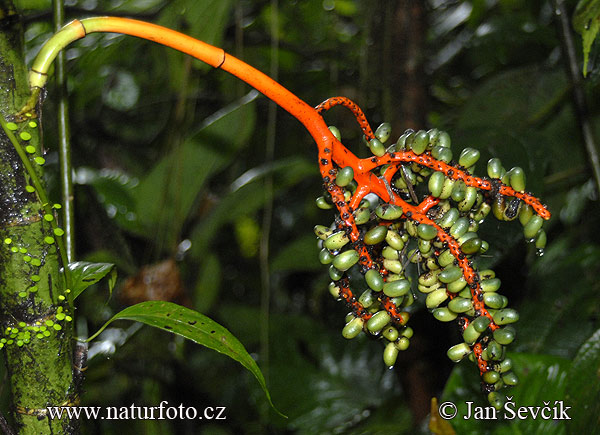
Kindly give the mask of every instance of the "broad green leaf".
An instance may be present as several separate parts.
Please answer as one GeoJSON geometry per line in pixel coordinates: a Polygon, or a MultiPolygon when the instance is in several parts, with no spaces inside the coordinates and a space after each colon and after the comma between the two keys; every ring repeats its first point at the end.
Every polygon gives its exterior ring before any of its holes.
{"type": "Polygon", "coordinates": [[[87,185],[92,186],[96,194],[98,201],[104,206],[108,218],[113,219],[119,227],[132,232],[140,234],[144,233],[144,229],[136,218],[135,211],[135,199],[133,196],[133,190],[138,183],[137,179],[122,171],[113,169],[109,170],[105,169],[99,170],[87,167],[80,167],[75,171],[74,178],[74,182],[80,185],[87,185]]]}
{"type": "MultiPolygon", "coordinates": [[[[476,366],[469,361],[463,361],[456,366],[447,382],[440,403],[447,401],[454,403],[457,407],[457,416],[449,421],[458,434],[473,434],[488,433],[497,435],[514,433],[533,434],[564,434],[566,430],[565,421],[558,421],[528,418],[524,420],[516,419],[503,419],[503,412],[499,413],[498,420],[479,420],[463,418],[468,414],[468,407],[467,402],[471,402],[475,406],[489,406],[486,397],[481,393],[479,374],[476,366]]],[[[513,369],[519,377],[519,384],[514,387],[503,389],[502,393],[511,398],[514,403],[514,409],[524,406],[544,406],[544,402],[551,402],[550,406],[554,406],[554,401],[565,400],[566,374],[571,362],[567,359],[543,354],[509,353],[508,357],[513,361],[513,369]]]]}
{"type": "MultiPolygon", "coordinates": [[[[207,43],[220,47],[224,32],[231,16],[232,0],[205,0],[201,1],[175,0],[164,10],[157,23],[170,28],[177,29],[188,35],[207,43]]],[[[177,68],[182,62],[178,62],[177,56],[181,59],[178,53],[170,50],[165,54],[168,58],[174,84],[180,83],[185,67],[177,68]]],[[[208,70],[210,66],[200,61],[194,62],[201,69],[208,70]]]]}
{"type": "Polygon", "coordinates": [[[169,247],[175,242],[181,228],[191,211],[200,190],[211,176],[230,162],[233,154],[243,146],[253,130],[255,113],[253,101],[258,94],[252,91],[246,97],[216,113],[205,121],[205,125],[200,130],[193,134],[179,147],[173,150],[157,163],[155,167],[149,172],[131,192],[135,199],[135,213],[146,234],[163,233],[169,247]]]}
{"type": "Polygon", "coordinates": [[[318,260],[318,255],[317,242],[314,234],[309,233],[301,236],[287,244],[274,256],[271,265],[273,271],[282,271],[286,272],[301,271],[308,271],[319,270],[323,267],[318,260]]]}
{"type": "Polygon", "coordinates": [[[201,1],[175,0],[162,12],[158,21],[161,25],[165,25],[174,28],[185,22],[186,26],[185,33],[193,37],[214,45],[219,45],[224,31],[230,17],[229,12],[233,4],[232,0],[205,0],[201,1]]]}
{"type": "Polygon", "coordinates": [[[600,425],[600,386],[600,328],[582,345],[572,363],[567,376],[567,391],[566,400],[571,407],[570,414],[572,419],[569,423],[569,428],[572,433],[594,433],[600,425]]]}
{"type": "Polygon", "coordinates": [[[597,18],[591,21],[590,26],[582,35],[583,49],[584,59],[582,68],[584,77],[588,76],[587,75],[587,68],[589,60],[589,54],[591,50],[592,45],[600,29],[600,21],[598,16],[597,18]]]}
{"type": "Polygon", "coordinates": [[[16,6],[20,12],[27,10],[28,11],[32,11],[49,10],[52,6],[51,0],[18,0],[14,2],[16,6]]]}
{"type": "Polygon", "coordinates": [[[563,222],[568,225],[574,225],[581,219],[586,207],[595,197],[595,188],[592,178],[582,185],[578,185],[570,189],[565,198],[564,205],[560,211],[560,217],[563,222]]]}
{"type": "Polygon", "coordinates": [[[574,29],[582,35],[584,60],[583,67],[583,75],[587,76],[587,66],[591,47],[600,29],[600,0],[580,0],[576,7],[572,21],[574,29]]]}
{"type": "Polygon", "coordinates": [[[284,417],[275,407],[273,403],[263,375],[255,361],[248,353],[240,341],[224,327],[207,317],[195,311],[173,303],[162,301],[147,301],[128,307],[116,314],[99,329],[88,341],[92,340],[97,336],[110,324],[116,320],[132,320],[179,335],[194,342],[226,355],[240,363],[254,375],[261,386],[270,404],[275,411],[284,417]]]}
{"type": "Polygon", "coordinates": [[[493,76],[482,82],[468,100],[460,112],[456,128],[460,130],[465,130],[475,127],[486,127],[497,126],[499,131],[507,134],[518,133],[545,118],[560,106],[563,96],[568,93],[569,85],[563,71],[549,71],[536,65],[506,70],[493,76]]]}
{"type": "Polygon", "coordinates": [[[198,311],[207,312],[211,309],[217,299],[219,293],[222,276],[221,265],[217,256],[212,253],[207,253],[202,260],[198,277],[195,287],[194,296],[194,305],[198,311]]]}
{"type": "Polygon", "coordinates": [[[232,191],[222,196],[220,201],[209,216],[203,219],[194,230],[191,237],[192,243],[191,253],[195,256],[202,256],[210,242],[222,226],[233,221],[239,217],[250,214],[262,207],[266,200],[264,185],[262,181],[267,173],[272,173],[274,177],[274,196],[278,195],[286,189],[302,180],[306,177],[316,175],[316,166],[305,159],[296,157],[275,162],[265,168],[257,168],[249,171],[232,184],[232,191]]]}
{"type": "Polygon", "coordinates": [[[592,243],[582,242],[576,234],[571,237],[556,237],[548,246],[543,257],[536,260],[531,271],[531,289],[519,308],[521,319],[517,325],[518,337],[515,348],[520,351],[549,353],[567,358],[574,358],[580,346],[594,331],[594,319],[597,318],[600,285],[591,270],[597,270],[600,259],[600,247],[592,243]]]}
{"type": "Polygon", "coordinates": [[[154,10],[160,10],[162,4],[162,0],[124,0],[119,2],[115,2],[111,5],[107,4],[103,4],[102,7],[106,7],[108,12],[114,10],[123,13],[133,14],[138,13],[148,13],[154,10]]]}
{"type": "MultiPolygon", "coordinates": [[[[331,315],[340,330],[333,330],[317,319],[308,316],[289,313],[269,316],[269,326],[271,355],[269,364],[270,390],[277,403],[289,412],[287,421],[273,421],[298,434],[337,433],[410,433],[410,413],[397,378],[399,367],[390,371],[381,360],[382,344],[363,335],[353,340],[345,340],[339,332],[343,325],[344,309],[339,305],[331,315]],[[395,423],[395,430],[377,432],[375,428],[386,421],[395,423]],[[381,407],[385,407],[381,416],[375,411],[381,407]],[[342,430],[352,426],[352,432],[342,430]]],[[[231,319],[231,330],[245,342],[258,341],[261,310],[237,305],[223,305],[219,307],[221,317],[231,319]]],[[[253,397],[261,393],[255,385],[253,397]]]]}
{"type": "Polygon", "coordinates": [[[71,290],[73,299],[77,298],[83,291],[91,285],[96,283],[109,274],[109,292],[111,295],[116,281],[116,270],[114,264],[108,263],[94,263],[81,261],[79,262],[75,262],[68,265],[71,274],[72,286],[71,290]]]}

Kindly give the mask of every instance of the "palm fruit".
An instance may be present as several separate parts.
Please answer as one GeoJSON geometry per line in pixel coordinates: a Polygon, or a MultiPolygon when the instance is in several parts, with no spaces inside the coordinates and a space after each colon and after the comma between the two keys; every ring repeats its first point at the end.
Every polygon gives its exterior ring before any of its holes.
{"type": "MultiPolygon", "coordinates": [[[[441,322],[459,321],[463,341],[448,348],[448,357],[456,362],[466,358],[478,363],[489,402],[496,407],[505,399],[499,391],[518,382],[510,360],[505,358],[506,348],[516,339],[513,325],[519,317],[516,311],[508,307],[508,299],[500,293],[501,282],[492,270],[477,270],[477,257],[491,247],[477,233],[491,211],[500,221],[520,220],[525,237],[542,250],[548,238],[541,224],[549,215],[542,205],[526,191],[524,170],[516,167],[507,172],[497,158],[487,161],[487,178],[478,178],[473,171],[481,153],[475,148],[467,148],[458,153],[458,161],[454,163],[448,133],[436,129],[415,131],[408,130],[386,150],[384,145],[391,136],[390,123],[382,123],[373,135],[358,115],[365,136],[365,142],[374,155],[355,164],[338,164],[334,157],[333,169],[324,170],[325,193],[315,201],[320,209],[337,208],[338,216],[332,225],[314,227],[320,244],[319,261],[328,266],[331,279],[329,290],[332,296],[346,303],[351,312],[342,331],[344,338],[354,338],[362,331],[382,339],[384,364],[392,368],[400,352],[408,348],[414,330],[406,325],[410,315],[405,309],[414,303],[416,289],[423,297],[416,298],[441,322]],[[412,285],[410,278],[416,270],[418,278],[412,285]],[[359,285],[363,286],[358,292],[353,289],[359,285]],[[374,195],[364,196],[366,191],[374,195]]],[[[339,131],[332,129],[332,133],[340,141],[339,131]]],[[[330,164],[324,158],[320,164],[330,164]]]]}

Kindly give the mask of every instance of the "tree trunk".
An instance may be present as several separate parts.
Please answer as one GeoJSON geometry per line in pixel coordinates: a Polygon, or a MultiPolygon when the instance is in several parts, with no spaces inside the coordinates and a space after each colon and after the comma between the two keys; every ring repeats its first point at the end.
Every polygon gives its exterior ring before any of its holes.
{"type": "MultiPolygon", "coordinates": [[[[4,353],[12,396],[12,423],[16,432],[32,434],[73,433],[76,429],[69,419],[51,420],[47,414],[47,406],[67,406],[78,400],[73,382],[72,349],[73,331],[69,306],[64,295],[64,281],[56,244],[51,238],[56,238],[49,221],[57,217],[43,213],[43,207],[20,158],[4,131],[0,129],[0,344],[4,353]]],[[[23,31],[19,16],[10,0],[0,0],[0,115],[12,123],[9,127],[27,150],[29,158],[40,157],[40,119],[37,113],[28,113],[23,116],[16,115],[26,102],[30,94],[23,54],[23,31]]],[[[34,163],[38,172],[41,176],[41,165],[34,163]]]]}
{"type": "Polygon", "coordinates": [[[393,129],[402,133],[405,129],[411,128],[416,130],[426,128],[427,100],[427,86],[424,69],[424,55],[426,47],[426,2],[418,2],[403,0],[397,3],[393,14],[390,18],[393,22],[393,30],[391,40],[391,54],[390,58],[394,59],[391,68],[389,87],[395,106],[393,129]]]}

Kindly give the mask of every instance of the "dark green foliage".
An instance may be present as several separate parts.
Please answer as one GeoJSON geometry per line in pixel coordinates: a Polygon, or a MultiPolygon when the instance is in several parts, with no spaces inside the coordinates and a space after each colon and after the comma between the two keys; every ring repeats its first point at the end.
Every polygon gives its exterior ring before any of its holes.
{"type": "MultiPolygon", "coordinates": [[[[259,383],[236,362],[161,331],[114,322],[91,346],[83,404],[104,406],[157,405],[162,400],[190,406],[227,406],[227,423],[176,421],[81,421],[87,433],[200,433],[283,432],[415,433],[429,409],[428,398],[445,391],[441,400],[456,400],[462,416],[467,399],[486,405],[470,362],[453,367],[445,351],[462,338],[420,311],[411,319],[420,346],[391,372],[381,362],[381,345],[362,336],[348,343],[341,335],[344,311],[327,292],[328,274],[318,262],[312,227],[329,219],[330,211],[317,209],[313,203],[321,188],[315,160],[316,148],[298,122],[281,111],[277,117],[275,162],[264,164],[268,102],[221,71],[215,71],[168,50],[133,38],[91,35],[68,50],[77,210],[77,251],[82,261],[115,263],[120,273],[113,298],[107,303],[106,283],[91,287],[77,298],[77,314],[91,334],[122,308],[125,277],[134,276],[141,267],[168,258],[177,259],[182,281],[181,301],[230,329],[263,369],[275,406],[290,418],[285,421],[270,411],[259,383]],[[270,237],[270,293],[269,342],[261,341],[259,243],[266,196],[264,180],[271,174],[274,188],[273,227],[270,237]],[[424,392],[426,404],[419,402],[413,391],[424,392]],[[217,110],[223,117],[210,124],[217,110]]],[[[427,68],[429,125],[416,126],[450,131],[455,160],[464,147],[479,150],[479,174],[490,157],[500,157],[507,170],[518,165],[527,175],[527,189],[543,197],[553,213],[545,256],[538,258],[522,241],[522,226],[515,221],[480,230],[480,237],[493,247],[479,268],[492,267],[502,279],[503,290],[520,315],[511,355],[521,384],[512,389],[517,406],[542,406],[544,401],[564,400],[573,410],[571,423],[536,420],[484,422],[457,418],[450,421],[457,433],[544,433],[589,432],[598,419],[596,378],[600,296],[597,271],[600,267],[599,206],[569,94],[570,85],[563,68],[550,0],[528,2],[429,2],[424,57],[427,68]]],[[[385,62],[398,58],[389,49],[384,0],[279,1],[279,81],[312,105],[339,93],[360,102],[373,126],[385,119],[383,105],[385,62]]],[[[135,15],[220,45],[268,73],[271,12],[269,2],[126,1],[97,3],[92,13],[135,15]]],[[[50,34],[49,1],[18,1],[26,9],[27,49],[31,55],[50,34]]],[[[55,192],[57,163],[52,84],[43,108],[47,180],[55,192]]],[[[338,126],[347,145],[363,156],[369,154],[351,117],[340,108],[327,113],[328,123],[338,126]]],[[[597,58],[592,47],[586,91],[594,102],[598,91],[597,58]]],[[[600,125],[595,102],[589,109],[594,127],[600,125]]],[[[68,19],[87,14],[80,9],[67,9],[68,19]]]]}

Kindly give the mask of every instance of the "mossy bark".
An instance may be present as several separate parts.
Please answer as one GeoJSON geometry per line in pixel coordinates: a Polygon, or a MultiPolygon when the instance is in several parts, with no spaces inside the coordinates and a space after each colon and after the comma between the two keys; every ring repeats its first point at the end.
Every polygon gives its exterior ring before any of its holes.
{"type": "MultiPolygon", "coordinates": [[[[0,341],[5,357],[12,396],[12,409],[3,411],[12,415],[12,424],[19,433],[30,434],[73,433],[76,429],[68,419],[50,420],[46,407],[72,404],[77,399],[73,381],[72,355],[73,329],[71,325],[68,305],[63,298],[64,282],[60,269],[62,267],[55,243],[48,243],[47,237],[53,236],[51,226],[45,217],[37,193],[26,191],[31,182],[19,157],[4,131],[0,129],[0,341]]],[[[0,0],[0,113],[6,121],[12,121],[18,138],[36,150],[30,156],[40,156],[40,122],[36,112],[20,117],[15,117],[30,95],[23,55],[23,34],[20,18],[9,0],[0,0]]]]}

